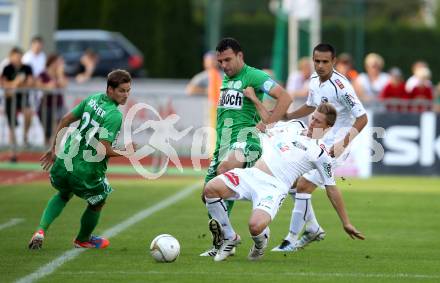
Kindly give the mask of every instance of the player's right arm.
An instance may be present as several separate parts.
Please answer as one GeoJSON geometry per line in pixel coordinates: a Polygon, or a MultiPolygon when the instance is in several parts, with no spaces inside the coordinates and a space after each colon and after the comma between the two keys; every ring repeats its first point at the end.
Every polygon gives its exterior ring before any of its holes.
{"type": "Polygon", "coordinates": [[[258,112],[263,123],[267,123],[269,118],[271,114],[267,110],[263,104],[258,98],[255,93],[255,90],[251,87],[246,87],[243,92],[245,96],[246,97],[250,99],[254,104],[258,112]]]}
{"type": "Polygon", "coordinates": [[[40,158],[41,166],[42,166],[44,170],[49,170],[55,160],[56,154],[55,148],[58,135],[61,130],[68,127],[70,124],[80,119],[80,117],[76,116],[73,112],[69,112],[61,119],[57,127],[53,137],[52,144],[49,150],[40,158]]]}
{"type": "Polygon", "coordinates": [[[297,119],[307,116],[312,113],[315,109],[315,107],[307,105],[308,104],[303,104],[301,107],[292,112],[286,113],[286,120],[297,119]]]}

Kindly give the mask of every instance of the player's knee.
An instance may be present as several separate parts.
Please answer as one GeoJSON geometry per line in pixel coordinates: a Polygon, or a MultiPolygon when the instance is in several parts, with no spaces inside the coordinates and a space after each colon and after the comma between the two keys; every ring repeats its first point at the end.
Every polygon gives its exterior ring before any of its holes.
{"type": "Polygon", "coordinates": [[[249,228],[250,234],[254,236],[259,235],[263,232],[266,227],[266,224],[258,219],[254,218],[251,218],[248,225],[249,225],[249,228]]]}
{"type": "Polygon", "coordinates": [[[89,209],[90,209],[97,212],[102,210],[103,207],[105,203],[105,201],[101,201],[103,202],[100,202],[96,204],[93,205],[91,204],[88,205],[89,209]]]}
{"type": "Polygon", "coordinates": [[[205,186],[203,193],[203,197],[206,198],[212,198],[219,197],[219,194],[217,189],[213,180],[210,180],[205,186]]]}
{"type": "Polygon", "coordinates": [[[309,181],[304,178],[300,178],[297,184],[296,191],[298,193],[311,193],[315,190],[316,186],[316,185],[309,181]]]}
{"type": "Polygon", "coordinates": [[[60,199],[67,203],[71,198],[72,198],[73,194],[69,194],[59,193],[59,195],[60,199]]]}

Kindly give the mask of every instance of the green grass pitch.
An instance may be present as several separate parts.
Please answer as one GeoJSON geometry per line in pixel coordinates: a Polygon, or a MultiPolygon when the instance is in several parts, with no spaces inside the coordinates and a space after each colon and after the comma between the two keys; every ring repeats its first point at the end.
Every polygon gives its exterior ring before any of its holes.
{"type": "MultiPolygon", "coordinates": [[[[315,211],[321,224],[328,234],[324,241],[312,244],[302,251],[287,254],[268,251],[260,262],[249,262],[246,257],[252,243],[247,228],[247,220],[250,214],[250,202],[237,202],[232,213],[232,223],[242,238],[242,244],[238,247],[236,256],[229,258],[226,262],[214,263],[211,258],[200,258],[199,253],[210,246],[210,236],[207,230],[207,212],[200,200],[200,190],[196,189],[187,197],[153,214],[111,238],[111,246],[104,250],[88,250],[63,264],[52,273],[41,278],[39,282],[228,282],[440,282],[440,178],[378,177],[365,180],[351,179],[339,182],[352,223],[367,236],[365,241],[352,240],[343,231],[336,214],[323,191],[315,192],[313,198],[315,211]],[[164,233],[173,234],[181,243],[181,254],[175,263],[155,263],[149,253],[149,242],[157,235],[164,233]]],[[[14,218],[22,218],[22,222],[0,230],[0,282],[12,282],[29,275],[73,248],[72,241],[78,230],[80,216],[85,206],[85,202],[77,198],[72,199],[62,214],[49,229],[42,251],[27,251],[27,243],[50,196],[55,193],[47,181],[29,184],[0,187],[0,225],[14,218]]],[[[120,223],[140,211],[152,206],[201,180],[193,177],[175,178],[155,180],[109,180],[115,190],[104,208],[101,220],[96,232],[98,234],[120,223]]],[[[278,244],[287,232],[292,204],[290,197],[285,202],[271,227],[272,235],[268,249],[278,244]]]]}

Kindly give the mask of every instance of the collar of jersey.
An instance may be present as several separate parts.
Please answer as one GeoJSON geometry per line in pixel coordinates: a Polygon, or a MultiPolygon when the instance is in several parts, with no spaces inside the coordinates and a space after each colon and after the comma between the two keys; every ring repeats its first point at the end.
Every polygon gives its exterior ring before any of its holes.
{"type": "Polygon", "coordinates": [[[248,66],[245,64],[244,64],[242,68],[238,73],[231,77],[228,77],[228,79],[232,79],[240,76],[245,70],[245,68],[246,70],[248,66]]]}
{"type": "Polygon", "coordinates": [[[107,102],[110,102],[116,105],[118,105],[115,101],[110,98],[106,93],[103,93],[103,100],[107,102]]]}

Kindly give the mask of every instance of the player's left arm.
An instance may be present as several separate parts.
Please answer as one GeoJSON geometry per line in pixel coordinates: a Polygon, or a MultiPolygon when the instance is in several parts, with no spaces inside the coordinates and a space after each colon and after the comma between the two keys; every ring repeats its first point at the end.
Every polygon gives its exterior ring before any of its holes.
{"type": "Polygon", "coordinates": [[[284,118],[288,108],[292,101],[292,99],[284,88],[277,84],[273,88],[272,87],[268,93],[271,97],[275,98],[277,102],[271,114],[268,118],[266,124],[270,124],[276,122],[284,118]]]}
{"type": "Polygon", "coordinates": [[[351,127],[343,139],[337,142],[331,147],[329,152],[332,157],[337,157],[341,155],[343,151],[347,148],[357,135],[364,129],[368,122],[367,114],[362,104],[356,95],[353,89],[350,85],[346,85],[345,91],[339,93],[338,98],[339,102],[346,108],[350,111],[355,120],[351,127]]]}
{"type": "Polygon", "coordinates": [[[286,90],[277,83],[266,73],[260,70],[256,70],[252,75],[250,86],[254,88],[255,91],[260,91],[271,96],[276,100],[276,104],[274,108],[267,119],[266,118],[265,124],[270,124],[278,121],[282,119],[285,115],[289,106],[292,101],[292,99],[289,95],[286,90]]]}
{"type": "Polygon", "coordinates": [[[344,231],[353,239],[359,239],[364,240],[365,236],[352,225],[345,209],[345,205],[343,200],[342,195],[338,188],[334,185],[326,185],[326,192],[329,199],[337,213],[343,225],[344,231]]]}
{"type": "Polygon", "coordinates": [[[342,195],[337,187],[334,178],[332,167],[332,161],[329,155],[328,155],[322,147],[318,157],[314,164],[318,171],[324,181],[324,184],[326,188],[326,192],[329,199],[337,213],[343,225],[345,232],[350,235],[351,238],[365,239],[364,235],[355,228],[351,223],[347,213],[345,209],[345,205],[343,200],[342,195]]]}
{"type": "Polygon", "coordinates": [[[106,157],[128,157],[134,154],[135,150],[135,146],[132,142],[132,144],[125,145],[125,150],[118,150],[113,148],[112,143],[107,140],[100,140],[101,144],[103,145],[105,149],[105,153],[106,157]]]}
{"type": "MultiPolygon", "coordinates": [[[[114,110],[107,114],[102,124],[102,127],[105,131],[105,135],[99,137],[99,142],[103,145],[105,149],[105,154],[103,151],[98,153],[104,155],[107,157],[119,157],[123,156],[127,157],[133,155],[135,151],[135,146],[133,143],[124,145],[125,149],[121,150],[115,149],[113,146],[114,141],[117,139],[122,123],[122,113],[117,110],[114,110]]],[[[101,148],[97,147],[98,152],[101,148]]]]}
{"type": "Polygon", "coordinates": [[[352,126],[345,136],[342,140],[336,143],[331,147],[329,152],[332,157],[337,157],[341,155],[342,153],[349,145],[354,139],[363,129],[367,124],[368,122],[368,118],[366,113],[361,116],[356,118],[352,126]]]}

